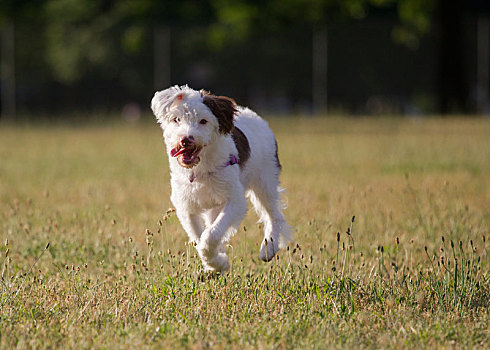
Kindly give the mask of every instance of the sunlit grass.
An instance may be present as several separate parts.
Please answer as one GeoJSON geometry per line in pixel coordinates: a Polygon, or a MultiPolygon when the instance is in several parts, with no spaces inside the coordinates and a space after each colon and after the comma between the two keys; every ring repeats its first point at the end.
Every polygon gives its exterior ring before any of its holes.
{"type": "Polygon", "coordinates": [[[279,142],[279,153],[283,166],[282,183],[287,189],[287,220],[295,229],[295,241],[268,265],[257,259],[261,235],[252,209],[227,250],[232,263],[230,273],[217,278],[206,277],[193,247],[186,244],[183,230],[171,209],[169,177],[160,131],[155,124],[90,126],[1,126],[0,131],[0,234],[1,242],[0,344],[1,348],[103,347],[278,348],[393,347],[488,347],[489,294],[487,238],[490,219],[490,121],[473,119],[327,119],[295,118],[270,120],[279,142]]]}

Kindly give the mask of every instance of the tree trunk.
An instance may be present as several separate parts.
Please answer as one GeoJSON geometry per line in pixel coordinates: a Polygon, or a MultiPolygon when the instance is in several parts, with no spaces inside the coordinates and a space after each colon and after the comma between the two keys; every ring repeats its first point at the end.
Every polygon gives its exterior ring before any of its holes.
{"type": "Polygon", "coordinates": [[[325,25],[323,28],[315,30],[313,33],[312,54],[313,59],[312,62],[312,90],[313,112],[317,114],[327,112],[327,77],[328,41],[327,28],[325,25]]]}
{"type": "Polygon", "coordinates": [[[15,75],[15,46],[14,41],[15,37],[14,24],[11,20],[6,20],[2,26],[1,35],[1,112],[2,119],[14,119],[16,112],[16,100],[15,96],[16,92],[15,75]]]}
{"type": "Polygon", "coordinates": [[[488,115],[490,114],[490,85],[489,81],[490,75],[490,71],[489,67],[490,61],[490,24],[489,15],[481,14],[477,20],[477,112],[481,114],[488,115]]]}
{"type": "Polygon", "coordinates": [[[456,113],[466,111],[467,107],[468,91],[468,86],[465,77],[463,47],[463,28],[462,17],[463,11],[462,6],[459,1],[455,1],[439,0],[440,20],[439,72],[439,106],[440,112],[444,114],[451,113],[456,113]]]}
{"type": "Polygon", "coordinates": [[[154,86],[155,90],[161,90],[168,87],[171,82],[171,36],[170,27],[161,25],[156,27],[154,31],[154,86]]]}

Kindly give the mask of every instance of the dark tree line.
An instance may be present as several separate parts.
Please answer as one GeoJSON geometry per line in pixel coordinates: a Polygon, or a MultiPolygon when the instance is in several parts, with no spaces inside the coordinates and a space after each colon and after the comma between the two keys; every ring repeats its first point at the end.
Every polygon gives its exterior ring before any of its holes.
{"type": "MultiPolygon", "coordinates": [[[[488,68],[488,52],[480,47],[485,45],[485,20],[478,22],[480,44],[477,55],[480,62],[476,73],[469,69],[465,55],[466,38],[464,32],[465,14],[472,13],[488,20],[488,6],[485,1],[403,0],[246,0],[238,1],[202,0],[160,1],[147,0],[0,0],[0,23],[2,30],[2,115],[15,112],[15,99],[19,108],[30,112],[78,109],[113,108],[131,100],[144,105],[154,89],[169,84],[190,82],[231,94],[246,102],[253,101],[278,109],[294,110],[293,105],[308,110],[338,107],[353,112],[366,112],[356,105],[366,105],[364,95],[355,93],[355,86],[365,84],[365,91],[383,91],[382,85],[374,83],[384,72],[369,73],[370,61],[366,58],[365,67],[343,87],[342,76],[348,76],[348,68],[338,71],[343,59],[335,48],[340,47],[353,36],[344,33],[343,42],[336,46],[336,34],[354,23],[362,23],[377,18],[386,24],[384,28],[396,52],[404,49],[408,58],[414,52],[424,52],[428,38],[436,44],[434,56],[436,73],[432,112],[454,112],[483,111],[488,99],[488,72],[480,72],[488,68]],[[470,103],[472,86],[468,74],[477,74],[478,100],[473,108],[470,103]],[[348,87],[352,87],[352,97],[348,97],[348,87]],[[487,62],[482,63],[481,55],[486,55],[487,62]]],[[[377,39],[366,38],[375,52],[377,39]]],[[[423,78],[418,84],[425,85],[423,78]]]]}

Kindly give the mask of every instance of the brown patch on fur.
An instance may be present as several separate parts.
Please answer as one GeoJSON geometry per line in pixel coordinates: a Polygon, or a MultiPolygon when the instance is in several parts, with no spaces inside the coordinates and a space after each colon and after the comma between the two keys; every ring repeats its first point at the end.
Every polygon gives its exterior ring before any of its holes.
{"type": "Polygon", "coordinates": [[[233,128],[233,122],[234,116],[237,111],[236,104],[234,100],[228,97],[224,96],[216,96],[209,93],[205,91],[201,90],[201,95],[203,95],[203,103],[210,109],[213,114],[217,117],[219,125],[219,133],[226,134],[232,132],[233,128]]]}
{"type": "Polygon", "coordinates": [[[238,151],[239,164],[240,168],[245,164],[248,159],[250,155],[250,148],[248,140],[244,133],[238,128],[236,126],[232,131],[232,137],[238,151]]]}

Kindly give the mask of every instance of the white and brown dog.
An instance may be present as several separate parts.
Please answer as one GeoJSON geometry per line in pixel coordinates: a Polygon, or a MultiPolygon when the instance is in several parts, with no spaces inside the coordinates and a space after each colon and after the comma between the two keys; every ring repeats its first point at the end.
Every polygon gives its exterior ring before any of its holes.
{"type": "Polygon", "coordinates": [[[224,245],[236,231],[246,214],[247,208],[246,196],[251,200],[264,226],[264,239],[261,246],[259,256],[263,261],[270,261],[275,255],[290,239],[290,229],[281,211],[283,204],[280,196],[279,177],[281,167],[278,157],[276,140],[268,124],[250,109],[237,106],[233,100],[227,97],[215,96],[203,90],[197,91],[185,86],[174,86],[162,91],[156,92],[151,103],[151,108],[163,130],[163,135],[169,157],[172,193],[171,200],[176,209],[177,215],[190,240],[196,243],[196,247],[206,270],[224,271],[230,268],[224,245]]]}

